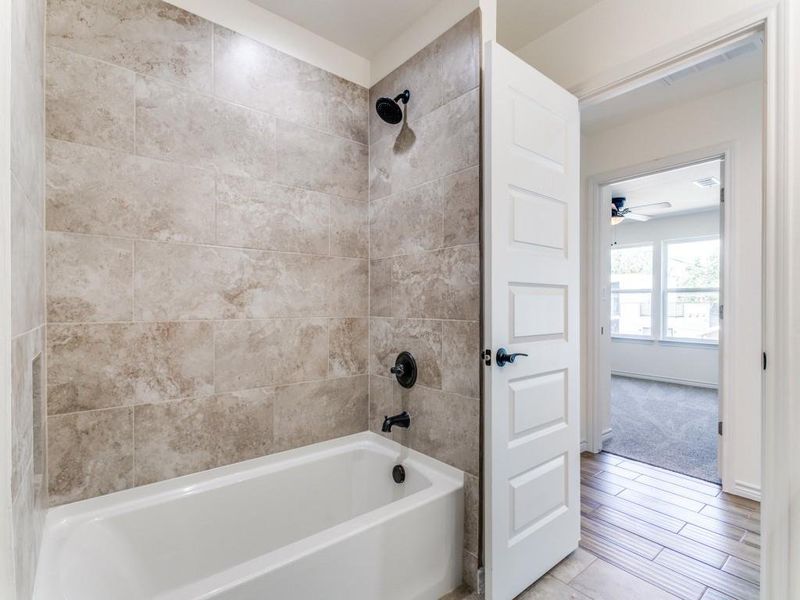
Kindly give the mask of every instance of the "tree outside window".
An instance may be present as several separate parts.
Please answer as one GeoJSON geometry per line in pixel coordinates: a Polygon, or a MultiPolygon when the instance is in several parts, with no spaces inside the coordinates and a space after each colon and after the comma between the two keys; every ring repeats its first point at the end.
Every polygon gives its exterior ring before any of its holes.
{"type": "Polygon", "coordinates": [[[663,303],[666,308],[663,320],[663,339],[669,339],[717,342],[719,338],[720,239],[716,237],[710,239],[664,242],[665,285],[663,303]]]}
{"type": "Polygon", "coordinates": [[[611,250],[611,334],[616,336],[645,337],[652,336],[652,324],[653,248],[652,243],[634,246],[616,247],[611,250]]]}

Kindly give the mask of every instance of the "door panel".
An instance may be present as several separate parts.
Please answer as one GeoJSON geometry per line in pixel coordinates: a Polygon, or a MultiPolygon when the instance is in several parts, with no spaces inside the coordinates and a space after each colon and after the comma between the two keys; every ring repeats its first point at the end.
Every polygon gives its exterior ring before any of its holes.
{"type": "Polygon", "coordinates": [[[484,94],[484,275],[485,337],[493,354],[492,365],[485,367],[484,388],[486,426],[484,461],[485,477],[486,597],[491,600],[510,600],[577,547],[579,536],[579,497],[578,346],[579,117],[577,100],[502,47],[488,42],[484,94]],[[503,367],[497,365],[494,355],[500,346],[526,355],[503,367]]]}

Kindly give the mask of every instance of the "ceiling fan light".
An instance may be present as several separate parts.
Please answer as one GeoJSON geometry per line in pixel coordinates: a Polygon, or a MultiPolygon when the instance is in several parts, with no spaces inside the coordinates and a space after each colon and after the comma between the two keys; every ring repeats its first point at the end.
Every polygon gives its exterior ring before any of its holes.
{"type": "Polygon", "coordinates": [[[622,216],[616,216],[616,215],[611,217],[611,224],[612,226],[617,225],[624,221],[624,217],[622,216]]]}

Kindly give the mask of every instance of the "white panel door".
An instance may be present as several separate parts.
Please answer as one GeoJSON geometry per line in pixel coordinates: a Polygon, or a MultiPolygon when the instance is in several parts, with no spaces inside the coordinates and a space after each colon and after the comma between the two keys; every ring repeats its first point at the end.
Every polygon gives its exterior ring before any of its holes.
{"type": "Polygon", "coordinates": [[[484,136],[484,336],[491,359],[485,368],[485,536],[486,594],[487,600],[511,600],[578,546],[580,532],[579,501],[579,116],[577,99],[500,46],[490,41],[487,46],[483,112],[484,136]],[[496,352],[502,347],[513,353],[527,353],[510,364],[499,366],[496,352]]]}

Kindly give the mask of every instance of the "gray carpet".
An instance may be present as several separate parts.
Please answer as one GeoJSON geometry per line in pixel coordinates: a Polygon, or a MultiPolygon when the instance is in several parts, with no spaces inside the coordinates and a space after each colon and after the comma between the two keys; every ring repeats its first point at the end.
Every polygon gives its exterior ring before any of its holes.
{"type": "Polygon", "coordinates": [[[608,452],[713,482],[718,483],[717,460],[717,435],[718,405],[717,390],[621,377],[612,375],[611,392],[611,417],[612,437],[604,443],[603,449],[608,452]]]}

